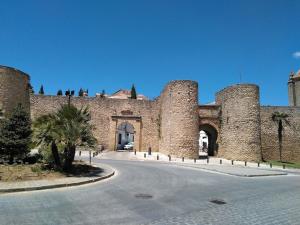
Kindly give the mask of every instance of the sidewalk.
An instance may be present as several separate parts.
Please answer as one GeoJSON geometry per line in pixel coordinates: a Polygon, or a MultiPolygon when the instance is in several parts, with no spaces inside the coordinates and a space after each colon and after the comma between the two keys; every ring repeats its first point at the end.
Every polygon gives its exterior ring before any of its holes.
{"type": "Polygon", "coordinates": [[[102,164],[93,164],[93,166],[101,168],[102,170],[97,173],[93,174],[90,174],[90,176],[80,177],[69,177],[50,180],[35,180],[31,181],[9,182],[0,182],[0,193],[18,192],[27,191],[50,189],[63,187],[74,186],[90,183],[102,180],[110,177],[114,175],[115,172],[114,169],[109,166],[102,164]]]}
{"type": "Polygon", "coordinates": [[[210,157],[208,163],[206,159],[197,159],[196,162],[192,159],[188,159],[176,158],[172,157],[170,162],[168,156],[158,152],[154,152],[150,155],[146,152],[136,152],[136,156],[133,152],[121,152],[107,151],[96,156],[97,158],[104,159],[127,160],[148,161],[173,164],[179,166],[190,167],[203,170],[231,175],[247,177],[272,176],[293,174],[294,175],[300,175],[300,170],[294,169],[282,169],[282,167],[274,166],[270,169],[270,165],[262,163],[258,164],[253,162],[247,162],[245,167],[245,162],[241,161],[233,161],[233,166],[231,160],[228,160],[220,158],[210,157]]]}

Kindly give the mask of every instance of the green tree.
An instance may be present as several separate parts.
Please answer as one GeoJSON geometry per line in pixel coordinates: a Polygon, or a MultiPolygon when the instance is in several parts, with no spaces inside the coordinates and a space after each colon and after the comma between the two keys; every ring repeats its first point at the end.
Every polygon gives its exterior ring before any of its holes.
{"type": "Polygon", "coordinates": [[[131,99],[137,99],[137,97],[136,90],[134,85],[133,83],[131,90],[131,99]]]}
{"type": "Polygon", "coordinates": [[[31,127],[31,122],[29,114],[26,112],[21,104],[18,104],[14,109],[12,113],[8,118],[1,121],[0,138],[0,149],[2,150],[2,154],[9,159],[9,162],[12,163],[16,157],[20,158],[24,158],[29,151],[30,151],[29,146],[31,142],[31,136],[32,132],[31,127]]]}
{"type": "Polygon", "coordinates": [[[57,92],[57,96],[62,96],[63,94],[62,90],[60,88],[57,92]]]}
{"type": "Polygon", "coordinates": [[[65,91],[65,95],[68,96],[70,96],[71,92],[70,93],[70,89],[69,89],[65,91]]]}
{"type": "MultiPolygon", "coordinates": [[[[58,133],[56,129],[56,119],[54,114],[49,114],[41,116],[34,121],[33,126],[33,143],[37,146],[45,150],[51,149],[51,154],[54,160],[55,167],[57,168],[61,168],[61,162],[59,150],[57,146],[57,141],[55,141],[59,139],[58,133]]],[[[49,161],[48,161],[48,163],[53,163],[49,161]]]]}
{"type": "Polygon", "coordinates": [[[100,95],[101,98],[104,98],[105,96],[105,90],[103,89],[101,94],[100,95]]]}
{"type": "Polygon", "coordinates": [[[41,86],[39,92],[40,95],[44,95],[44,89],[42,84],[41,86]]]}
{"type": "Polygon", "coordinates": [[[78,93],[78,96],[82,97],[84,94],[84,92],[82,88],[81,87],[78,93]]]}
{"type": "Polygon", "coordinates": [[[277,111],[272,114],[272,120],[276,123],[278,127],[277,132],[279,147],[279,159],[281,163],[282,161],[282,146],[283,130],[284,130],[283,123],[289,124],[287,120],[288,114],[281,112],[277,112],[277,111]]]}
{"type": "MultiPolygon", "coordinates": [[[[34,123],[34,137],[35,143],[48,146],[51,144],[51,151],[56,151],[57,146],[61,146],[63,160],[63,168],[66,172],[71,168],[74,160],[76,148],[77,146],[81,146],[94,147],[96,143],[96,139],[93,135],[92,131],[94,128],[90,123],[90,114],[87,107],[78,109],[74,106],[70,104],[71,105],[62,105],[60,109],[56,113],[47,115],[39,118],[34,123]]],[[[60,155],[56,153],[52,154],[60,155]]]]}

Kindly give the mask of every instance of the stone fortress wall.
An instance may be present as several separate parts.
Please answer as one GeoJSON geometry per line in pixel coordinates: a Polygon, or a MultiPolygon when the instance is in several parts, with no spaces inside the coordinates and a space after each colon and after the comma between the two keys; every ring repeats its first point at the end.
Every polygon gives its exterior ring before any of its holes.
{"type": "Polygon", "coordinates": [[[283,120],[283,128],[282,151],[282,160],[289,162],[291,161],[300,162],[300,107],[294,107],[272,106],[261,106],[260,110],[261,124],[261,136],[262,152],[262,156],[264,160],[278,160],[279,156],[278,129],[278,125],[272,119],[272,115],[275,111],[286,113],[288,116],[284,122],[283,120]]]}
{"type": "MultiPolygon", "coordinates": [[[[86,106],[89,108],[91,115],[91,121],[95,127],[94,134],[98,141],[98,144],[103,146],[104,148],[113,150],[116,148],[115,143],[116,130],[117,126],[123,122],[129,122],[134,126],[135,134],[135,138],[141,138],[139,146],[135,146],[137,150],[145,150],[150,147],[155,150],[157,150],[159,141],[158,133],[158,112],[159,108],[157,102],[153,101],[129,99],[113,99],[97,97],[71,97],[71,103],[80,108],[86,106]]],[[[64,96],[53,96],[31,95],[31,117],[34,119],[41,115],[53,112],[59,108],[63,104],[67,104],[68,98],[64,96]]]]}
{"type": "MultiPolygon", "coordinates": [[[[124,122],[129,122],[134,126],[135,134],[135,148],[137,151],[148,150],[149,146],[154,151],[160,151],[164,153],[180,157],[185,157],[194,158],[198,156],[198,140],[199,136],[198,111],[198,84],[193,81],[173,81],[168,84],[162,93],[160,97],[155,100],[115,99],[96,97],[71,97],[71,103],[78,107],[88,106],[90,110],[92,121],[96,128],[94,132],[99,144],[106,149],[114,150],[116,147],[116,132],[118,125],[124,122]]],[[[33,120],[42,115],[56,111],[62,104],[67,104],[68,98],[64,96],[55,96],[31,95],[31,116],[33,120]]]]}
{"type": "Polygon", "coordinates": [[[29,91],[29,76],[25,73],[19,70],[9,67],[4,66],[0,66],[0,109],[4,115],[9,115],[17,104],[22,104],[25,109],[29,112],[30,108],[29,91]]]}
{"type": "MultiPolygon", "coordinates": [[[[283,140],[283,159],[287,161],[300,161],[300,107],[292,107],[260,106],[258,86],[251,84],[240,84],[227,87],[216,94],[216,103],[212,105],[198,105],[198,84],[194,81],[181,80],[169,82],[164,89],[159,97],[153,100],[117,99],[94,97],[71,97],[71,103],[78,107],[88,106],[91,113],[92,122],[95,127],[94,133],[100,145],[109,150],[116,150],[117,129],[120,124],[128,122],[134,126],[135,150],[146,151],[150,146],[153,151],[157,151],[177,157],[198,158],[199,142],[199,129],[215,130],[214,138],[215,143],[213,152],[215,156],[236,160],[258,161],[262,159],[269,160],[278,160],[279,156],[277,128],[277,124],[272,120],[272,115],[275,111],[288,113],[287,123],[284,123],[283,140]]],[[[59,108],[61,104],[67,104],[69,98],[62,96],[29,95],[28,88],[29,76],[15,69],[0,66],[0,105],[6,112],[10,112],[17,103],[22,102],[28,110],[30,105],[31,116],[33,120],[41,115],[53,112],[59,108]]]]}

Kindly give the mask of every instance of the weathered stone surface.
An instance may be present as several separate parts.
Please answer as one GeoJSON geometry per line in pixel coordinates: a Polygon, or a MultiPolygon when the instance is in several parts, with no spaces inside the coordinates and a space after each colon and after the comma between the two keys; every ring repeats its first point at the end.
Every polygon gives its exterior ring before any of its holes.
{"type": "Polygon", "coordinates": [[[199,137],[199,131],[198,100],[198,84],[193,81],[171,81],[163,91],[160,97],[161,103],[161,133],[159,145],[159,150],[166,154],[174,155],[178,157],[182,157],[197,158],[199,147],[198,141],[199,137]]]}
{"type": "Polygon", "coordinates": [[[261,160],[261,148],[260,125],[260,115],[259,92],[258,86],[249,84],[244,84],[242,85],[237,85],[231,86],[217,93],[216,99],[216,103],[221,106],[221,130],[220,139],[219,156],[230,159],[252,161],[261,160]]]}
{"type": "Polygon", "coordinates": [[[266,106],[262,106],[260,110],[261,120],[261,131],[262,153],[264,160],[279,160],[279,153],[278,124],[272,120],[272,113],[277,112],[285,113],[289,116],[283,121],[282,154],[282,161],[291,161],[300,162],[300,107],[286,107],[266,106]]]}
{"type": "MultiPolygon", "coordinates": [[[[137,151],[145,150],[150,147],[154,150],[158,150],[158,114],[159,107],[157,101],[128,99],[114,99],[94,97],[71,97],[71,103],[80,108],[86,106],[89,108],[91,115],[91,121],[95,128],[94,134],[97,139],[99,144],[103,146],[107,149],[114,150],[116,141],[116,129],[119,124],[126,121],[133,125],[135,133],[135,147],[137,151]],[[121,113],[128,110],[132,111],[132,115],[124,115],[121,113]]],[[[67,104],[68,98],[64,96],[51,96],[31,95],[31,115],[33,119],[44,114],[53,112],[59,108],[61,104],[67,104]]]]}
{"type": "Polygon", "coordinates": [[[9,115],[17,104],[21,103],[25,109],[29,112],[30,108],[29,93],[29,85],[28,87],[29,81],[29,76],[23,72],[10,67],[0,66],[0,108],[4,114],[5,115],[9,115]]]}

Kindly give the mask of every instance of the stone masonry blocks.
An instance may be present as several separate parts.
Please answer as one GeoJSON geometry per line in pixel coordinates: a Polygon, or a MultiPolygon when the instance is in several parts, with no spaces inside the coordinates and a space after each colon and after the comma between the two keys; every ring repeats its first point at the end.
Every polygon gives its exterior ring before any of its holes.
{"type": "Polygon", "coordinates": [[[221,132],[220,139],[219,156],[224,158],[237,160],[256,161],[261,160],[261,147],[260,114],[259,91],[259,87],[251,84],[242,84],[228,87],[217,93],[216,98],[216,103],[221,106],[221,132]]]}
{"type": "Polygon", "coordinates": [[[198,104],[198,84],[193,81],[181,80],[170,82],[165,88],[160,97],[161,97],[161,135],[159,144],[159,148],[161,152],[179,157],[197,158],[199,146],[198,142],[199,138],[199,127],[198,104]]]}
{"type": "Polygon", "coordinates": [[[23,72],[10,67],[0,66],[0,108],[5,116],[9,115],[17,104],[21,103],[25,109],[29,112],[30,108],[29,89],[29,76],[23,72]]]}

